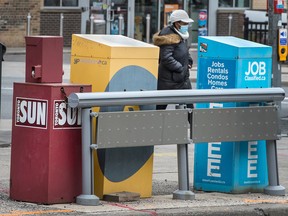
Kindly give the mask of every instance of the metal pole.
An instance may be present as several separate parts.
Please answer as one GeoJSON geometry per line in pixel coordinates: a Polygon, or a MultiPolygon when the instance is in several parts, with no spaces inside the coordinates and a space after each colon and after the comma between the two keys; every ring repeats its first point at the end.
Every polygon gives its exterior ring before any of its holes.
{"type": "Polygon", "coordinates": [[[146,17],[146,42],[149,43],[150,43],[150,26],[151,18],[150,14],[147,14],[146,17]]]}
{"type": "MultiPolygon", "coordinates": [[[[280,14],[275,14],[274,11],[275,10],[274,5],[274,0],[268,0],[268,43],[272,48],[272,83],[271,81],[272,87],[278,87],[282,86],[281,73],[281,65],[278,60],[278,33],[279,29],[282,25],[282,15],[280,14]]],[[[281,110],[281,106],[280,102],[276,102],[276,106],[277,104],[281,110]]],[[[277,133],[281,133],[280,128],[279,126],[279,132],[277,133]]]]}
{"type": "Polygon", "coordinates": [[[173,104],[183,104],[221,102],[267,102],[282,101],[285,97],[285,91],[281,88],[252,88],[250,89],[223,89],[219,90],[211,89],[178,90],[176,91],[173,90],[143,91],[109,92],[78,93],[71,93],[68,98],[69,107],[82,107],[105,106],[130,105],[173,104]]]}
{"type": "Polygon", "coordinates": [[[94,29],[94,16],[91,15],[90,18],[90,34],[93,34],[93,29],[94,31],[93,27],[94,29]]]}
{"type": "Polygon", "coordinates": [[[28,13],[27,18],[27,26],[26,35],[29,36],[30,36],[30,35],[31,29],[30,31],[31,25],[31,17],[30,13],[28,13]]]}
{"type": "Polygon", "coordinates": [[[183,11],[184,9],[187,13],[188,10],[188,7],[187,0],[183,0],[183,11]]]}
{"type": "Polygon", "coordinates": [[[208,3],[208,35],[211,36],[216,36],[217,34],[216,28],[217,24],[217,18],[216,20],[218,7],[219,1],[220,0],[209,0],[208,3]]]}
{"type": "Polygon", "coordinates": [[[228,18],[229,22],[229,30],[228,35],[231,36],[232,28],[232,18],[233,18],[232,14],[229,14],[228,18]]]}
{"type": "Polygon", "coordinates": [[[3,54],[2,45],[0,42],[0,120],[1,118],[1,113],[2,99],[1,100],[2,94],[2,64],[3,54]]]}
{"type": "Polygon", "coordinates": [[[106,4],[107,2],[106,17],[106,34],[109,35],[110,35],[111,29],[111,0],[107,0],[106,4]]]}
{"type": "Polygon", "coordinates": [[[118,25],[118,32],[119,30],[118,34],[121,35],[122,35],[123,24],[124,20],[123,14],[119,14],[119,19],[118,17],[119,24],[118,22],[119,27],[118,25]]]}
{"type": "Polygon", "coordinates": [[[77,195],[76,202],[77,204],[90,206],[94,206],[99,204],[99,199],[97,196],[93,195],[92,188],[92,173],[91,160],[92,162],[91,153],[91,121],[90,117],[91,109],[92,108],[84,108],[81,110],[82,124],[82,194],[78,196],[77,195]]]}
{"type": "Polygon", "coordinates": [[[274,140],[267,140],[266,147],[267,161],[268,171],[268,175],[269,185],[265,188],[264,189],[264,193],[270,195],[274,195],[278,196],[280,195],[284,196],[285,194],[285,188],[279,184],[278,164],[277,155],[276,141],[274,140]]]}
{"type": "Polygon", "coordinates": [[[157,32],[160,31],[161,27],[160,20],[161,22],[161,1],[159,0],[158,3],[158,8],[157,23],[157,32]]]}
{"type": "MultiPolygon", "coordinates": [[[[187,200],[191,200],[195,199],[195,194],[191,191],[189,189],[189,175],[188,156],[188,144],[178,144],[177,146],[177,150],[178,170],[178,179],[179,189],[173,192],[173,199],[187,200]]],[[[179,105],[175,107],[177,108],[175,109],[185,109],[186,105],[179,105]]],[[[188,123],[188,118],[187,120],[187,125],[188,123]]]]}
{"type": "Polygon", "coordinates": [[[282,82],[281,81],[281,66],[278,61],[278,55],[277,51],[278,43],[278,29],[282,26],[281,15],[282,14],[275,14],[274,11],[274,0],[268,0],[268,19],[269,23],[268,30],[268,45],[272,46],[273,47],[272,52],[272,74],[273,72],[272,79],[272,86],[275,87],[280,87],[282,82]]]}
{"type": "Polygon", "coordinates": [[[60,15],[60,36],[63,36],[63,22],[64,16],[62,12],[60,15]]]}
{"type": "MultiPolygon", "coordinates": [[[[278,57],[277,49],[278,45],[278,30],[282,25],[281,14],[274,14],[274,0],[268,0],[268,15],[269,19],[268,34],[268,45],[273,46],[272,53],[272,73],[273,71],[272,78],[273,76],[272,83],[272,87],[278,87],[282,85],[281,76],[281,65],[279,64],[278,57]]],[[[268,172],[269,184],[264,190],[264,193],[271,195],[285,195],[285,188],[279,184],[278,168],[277,155],[276,141],[272,140],[266,142],[268,172]]],[[[279,101],[275,103],[279,105],[279,101]]]]}
{"type": "Polygon", "coordinates": [[[135,0],[128,0],[128,8],[127,25],[127,36],[131,38],[134,38],[134,34],[135,20],[135,0]]]}

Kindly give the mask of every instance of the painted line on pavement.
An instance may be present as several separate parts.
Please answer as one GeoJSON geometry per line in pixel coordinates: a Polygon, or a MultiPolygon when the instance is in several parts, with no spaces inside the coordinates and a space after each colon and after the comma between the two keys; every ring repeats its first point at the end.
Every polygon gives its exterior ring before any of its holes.
{"type": "Polygon", "coordinates": [[[260,200],[256,199],[258,200],[250,199],[244,199],[244,202],[249,203],[268,203],[287,204],[288,202],[288,200],[281,200],[265,199],[258,199],[260,200]]]}
{"type": "Polygon", "coordinates": [[[64,213],[75,212],[72,210],[45,210],[41,211],[13,211],[10,213],[0,214],[0,216],[14,216],[31,215],[38,215],[50,213],[64,213]]]}
{"type": "Polygon", "coordinates": [[[172,152],[170,153],[155,153],[154,151],[154,156],[164,157],[167,156],[177,157],[177,153],[172,152]]]}
{"type": "Polygon", "coordinates": [[[116,203],[112,203],[110,204],[109,202],[109,205],[116,206],[122,208],[128,209],[129,210],[141,212],[148,213],[148,214],[153,216],[157,216],[157,213],[155,211],[151,210],[146,210],[136,209],[131,207],[127,205],[124,205],[116,203]]]}

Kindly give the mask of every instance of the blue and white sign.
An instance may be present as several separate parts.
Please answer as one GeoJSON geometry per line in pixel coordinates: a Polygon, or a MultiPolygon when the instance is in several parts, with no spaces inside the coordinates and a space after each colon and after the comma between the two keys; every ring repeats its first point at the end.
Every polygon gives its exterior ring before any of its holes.
{"type": "Polygon", "coordinates": [[[279,45],[285,46],[286,44],[287,46],[287,29],[281,28],[279,30],[279,45]]]}
{"type": "Polygon", "coordinates": [[[195,190],[214,191],[232,193],[239,193],[248,191],[253,192],[261,191],[264,187],[268,185],[267,172],[267,166],[262,164],[266,164],[266,143],[263,141],[251,141],[247,142],[216,142],[204,144],[195,144],[194,185],[195,190]]]}
{"type": "Polygon", "coordinates": [[[199,63],[202,67],[198,67],[199,71],[198,76],[199,74],[198,79],[200,79],[198,83],[198,84],[201,85],[196,88],[203,89],[201,88],[210,89],[220,89],[233,88],[234,86],[235,81],[235,77],[233,74],[236,68],[235,67],[235,60],[210,59],[206,58],[199,59],[199,63]]]}
{"type": "Polygon", "coordinates": [[[248,88],[267,87],[271,86],[271,77],[272,59],[263,59],[252,58],[248,59],[239,59],[238,61],[239,75],[237,81],[236,86],[248,88]]]}

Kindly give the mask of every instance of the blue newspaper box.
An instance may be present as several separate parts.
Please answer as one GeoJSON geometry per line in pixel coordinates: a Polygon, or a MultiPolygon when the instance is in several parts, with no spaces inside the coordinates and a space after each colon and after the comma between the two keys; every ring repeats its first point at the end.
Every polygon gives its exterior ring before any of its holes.
{"type": "MultiPolygon", "coordinates": [[[[272,58],[272,47],[229,36],[209,36],[198,38],[198,61],[197,84],[197,89],[259,88],[266,88],[271,86],[272,58]]],[[[194,189],[198,190],[223,192],[232,193],[260,192],[268,185],[266,157],[266,141],[249,140],[241,142],[216,142],[196,144],[194,156],[194,189]]],[[[260,105],[255,103],[208,103],[204,104],[197,104],[196,108],[215,108],[228,107],[251,106],[260,105]]]]}

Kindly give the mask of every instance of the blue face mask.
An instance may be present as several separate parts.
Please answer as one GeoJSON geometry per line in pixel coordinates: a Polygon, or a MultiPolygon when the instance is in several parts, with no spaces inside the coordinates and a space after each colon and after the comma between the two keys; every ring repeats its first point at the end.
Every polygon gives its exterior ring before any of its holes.
{"type": "Polygon", "coordinates": [[[184,25],[180,26],[179,33],[180,31],[183,35],[184,34],[188,32],[188,25],[184,25]]]}

